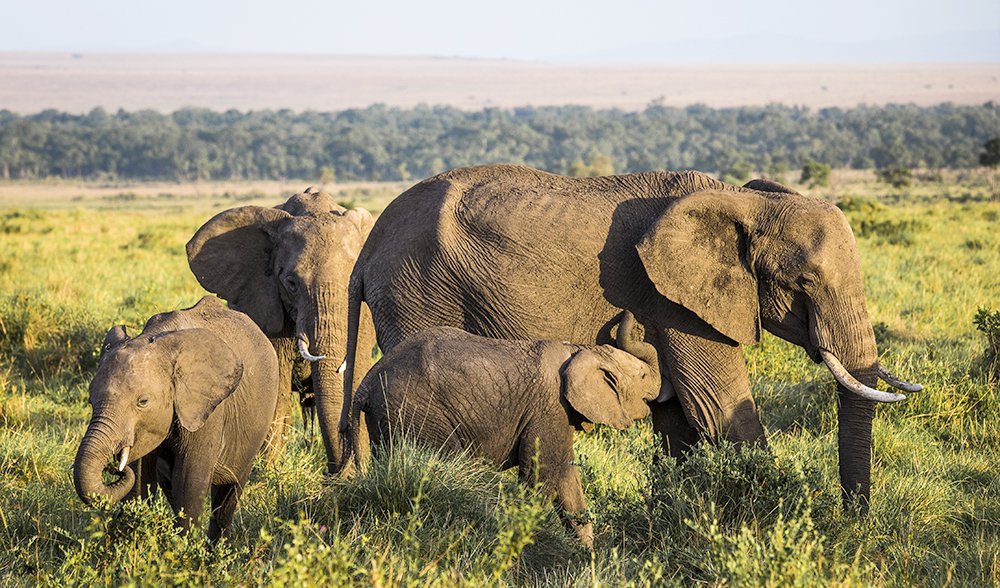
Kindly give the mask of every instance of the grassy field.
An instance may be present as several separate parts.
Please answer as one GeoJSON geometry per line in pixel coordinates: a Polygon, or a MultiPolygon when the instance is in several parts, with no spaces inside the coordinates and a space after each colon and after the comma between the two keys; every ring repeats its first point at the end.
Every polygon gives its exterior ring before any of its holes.
{"type": "MultiPolygon", "coordinates": [[[[231,540],[211,550],[200,533],[178,537],[163,499],[100,510],[87,509],[76,496],[68,469],[88,420],[87,389],[104,333],[114,323],[139,329],[151,313],[192,305],[203,293],[187,268],[183,246],[196,227],[217,210],[249,202],[276,204],[285,187],[208,189],[120,186],[84,197],[79,185],[39,199],[30,185],[0,185],[0,312],[0,585],[206,584],[449,585],[455,584],[638,585],[1000,585],[1000,394],[986,336],[972,324],[978,307],[1000,308],[1000,203],[996,175],[967,172],[921,181],[911,188],[893,189],[862,173],[834,174],[832,187],[809,191],[841,202],[859,238],[870,310],[884,363],[926,387],[903,404],[878,408],[876,416],[871,513],[864,520],[842,508],[837,474],[835,391],[832,376],[798,349],[769,336],[745,353],[771,449],[739,451],[727,446],[700,446],[683,465],[657,458],[647,423],[622,433],[603,429],[578,437],[576,446],[596,531],[596,555],[581,551],[538,495],[472,461],[410,446],[350,481],[323,480],[320,442],[306,437],[297,419],[286,458],[274,467],[257,466],[241,502],[231,540]]],[[[398,186],[328,187],[346,201],[378,210],[399,190],[398,186]]]]}

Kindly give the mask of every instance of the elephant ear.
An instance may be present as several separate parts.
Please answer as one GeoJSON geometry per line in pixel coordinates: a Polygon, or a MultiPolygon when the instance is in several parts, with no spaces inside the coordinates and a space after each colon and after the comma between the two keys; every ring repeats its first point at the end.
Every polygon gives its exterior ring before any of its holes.
{"type": "Polygon", "coordinates": [[[370,212],[363,208],[353,208],[344,213],[344,218],[348,220],[357,227],[362,239],[362,243],[366,240],[374,224],[374,220],[370,212]]]}
{"type": "Polygon", "coordinates": [[[282,303],[277,279],[273,275],[271,252],[273,247],[271,235],[276,232],[283,221],[291,218],[290,214],[282,210],[255,206],[246,206],[223,211],[204,224],[186,245],[190,268],[201,285],[229,302],[231,306],[249,315],[268,337],[278,336],[285,330],[287,318],[282,303]]]}
{"type": "Polygon", "coordinates": [[[125,325],[114,325],[107,333],[101,347],[100,358],[104,357],[106,353],[110,352],[112,349],[129,340],[130,338],[127,333],[125,325]]]}
{"type": "Polygon", "coordinates": [[[639,256],[648,275],[660,294],[691,311],[725,336],[741,344],[751,344],[758,341],[760,334],[758,289],[750,258],[749,241],[753,216],[762,204],[760,195],[736,192],[704,191],[676,200],[651,227],[637,246],[639,256]]]}
{"type": "Polygon", "coordinates": [[[742,187],[762,192],[781,193],[799,195],[799,193],[777,182],[770,180],[757,178],[749,181],[742,187]]]}
{"type": "Polygon", "coordinates": [[[563,383],[563,396],[573,409],[578,412],[589,422],[608,425],[618,429],[623,429],[631,425],[633,421],[649,414],[649,410],[642,398],[626,389],[629,383],[607,355],[588,349],[582,349],[573,355],[565,365],[562,371],[563,383]]]}
{"type": "Polygon", "coordinates": [[[233,393],[241,382],[244,370],[243,363],[229,345],[211,330],[203,328],[177,330],[153,337],[150,344],[154,346],[162,346],[163,353],[173,361],[174,411],[182,427],[191,432],[199,430],[219,404],[233,393]]]}

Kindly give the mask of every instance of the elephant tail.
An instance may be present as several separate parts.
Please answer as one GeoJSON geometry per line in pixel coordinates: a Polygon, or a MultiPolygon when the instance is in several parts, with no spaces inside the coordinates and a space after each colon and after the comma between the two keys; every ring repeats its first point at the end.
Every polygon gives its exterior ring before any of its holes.
{"type": "MultiPolygon", "coordinates": [[[[339,426],[339,432],[344,443],[345,451],[351,451],[350,432],[352,425],[353,386],[359,335],[361,304],[363,300],[363,285],[362,272],[356,267],[348,286],[348,301],[347,334],[343,391],[344,395],[339,426]]],[[[345,455],[342,466],[347,464],[347,455],[345,455]]]]}

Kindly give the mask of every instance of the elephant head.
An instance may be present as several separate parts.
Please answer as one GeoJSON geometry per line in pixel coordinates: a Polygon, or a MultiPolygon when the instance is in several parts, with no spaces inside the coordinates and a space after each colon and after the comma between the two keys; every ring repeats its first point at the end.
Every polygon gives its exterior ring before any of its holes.
{"type": "Polygon", "coordinates": [[[617,349],[608,345],[582,349],[571,356],[562,368],[563,396],[569,405],[590,423],[605,424],[620,429],[630,426],[633,421],[647,417],[650,412],[647,402],[656,398],[660,389],[659,363],[655,348],[650,344],[636,340],[633,336],[635,320],[631,312],[625,311],[619,325],[617,337],[617,349]]]}
{"type": "Polygon", "coordinates": [[[736,343],[747,344],[757,343],[762,328],[805,349],[811,359],[827,364],[839,383],[839,445],[841,482],[845,492],[859,495],[866,505],[870,486],[871,428],[874,402],[901,401],[905,396],[873,389],[879,376],[896,387],[915,392],[921,387],[898,380],[879,366],[876,344],[865,301],[858,250],[851,230],[843,213],[829,202],[797,195],[777,184],[757,183],[757,192],[706,191],[679,198],[664,212],[637,247],[642,264],[659,293],[696,314],[710,326],[736,343]]]}
{"type": "Polygon", "coordinates": [[[234,352],[218,335],[204,328],[183,329],[129,338],[124,326],[115,326],[106,335],[98,369],[89,389],[92,418],[81,442],[74,463],[74,482],[78,494],[85,503],[91,504],[95,496],[104,496],[119,502],[131,489],[135,480],[133,471],[125,466],[153,451],[166,439],[175,418],[182,428],[193,432],[201,428],[219,404],[237,389],[243,374],[243,365],[234,352]],[[121,477],[110,484],[104,483],[103,472],[113,459],[121,477]]]}
{"type": "Polygon", "coordinates": [[[246,206],[223,211],[204,224],[187,244],[188,260],[193,273],[204,288],[228,301],[232,307],[249,315],[268,337],[295,337],[301,357],[314,363],[313,378],[321,430],[330,465],[339,463],[341,452],[336,433],[342,398],[340,369],[344,358],[347,285],[353,266],[373,224],[372,215],[363,209],[347,210],[337,205],[330,196],[311,188],[275,208],[246,206]]]}

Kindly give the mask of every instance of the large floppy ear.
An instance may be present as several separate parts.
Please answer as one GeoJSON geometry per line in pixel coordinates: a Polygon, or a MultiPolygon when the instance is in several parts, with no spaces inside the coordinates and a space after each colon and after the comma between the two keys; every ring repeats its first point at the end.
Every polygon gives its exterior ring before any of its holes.
{"type": "Polygon", "coordinates": [[[163,346],[163,351],[173,362],[174,410],[181,425],[187,430],[193,432],[201,428],[214,410],[222,401],[234,392],[242,379],[244,369],[242,361],[225,341],[213,332],[203,327],[173,331],[154,337],[150,345],[163,346]]]}
{"type": "Polygon", "coordinates": [[[344,218],[352,222],[357,228],[362,238],[362,243],[366,240],[374,224],[374,220],[370,212],[362,208],[356,208],[348,210],[344,215],[344,218]]]}
{"type": "Polygon", "coordinates": [[[284,330],[286,319],[277,279],[273,276],[271,253],[273,246],[271,236],[282,222],[292,217],[283,210],[254,206],[244,206],[223,211],[204,224],[188,242],[186,248],[190,268],[202,286],[226,300],[235,308],[249,315],[260,328],[270,337],[278,336],[284,330]]]}
{"type": "Polygon", "coordinates": [[[760,334],[758,290],[749,248],[754,216],[763,204],[763,197],[747,193],[712,191],[704,191],[680,198],[670,205],[648,231],[637,246],[639,256],[648,275],[660,294],[693,312],[722,334],[741,344],[757,343],[760,334]]]}
{"type": "Polygon", "coordinates": [[[633,421],[649,414],[649,410],[642,398],[632,398],[629,391],[622,387],[630,385],[622,374],[617,373],[616,366],[608,358],[590,349],[582,349],[573,355],[562,369],[563,385],[563,395],[572,408],[590,422],[609,425],[617,429],[623,429],[631,425],[633,421]]]}

